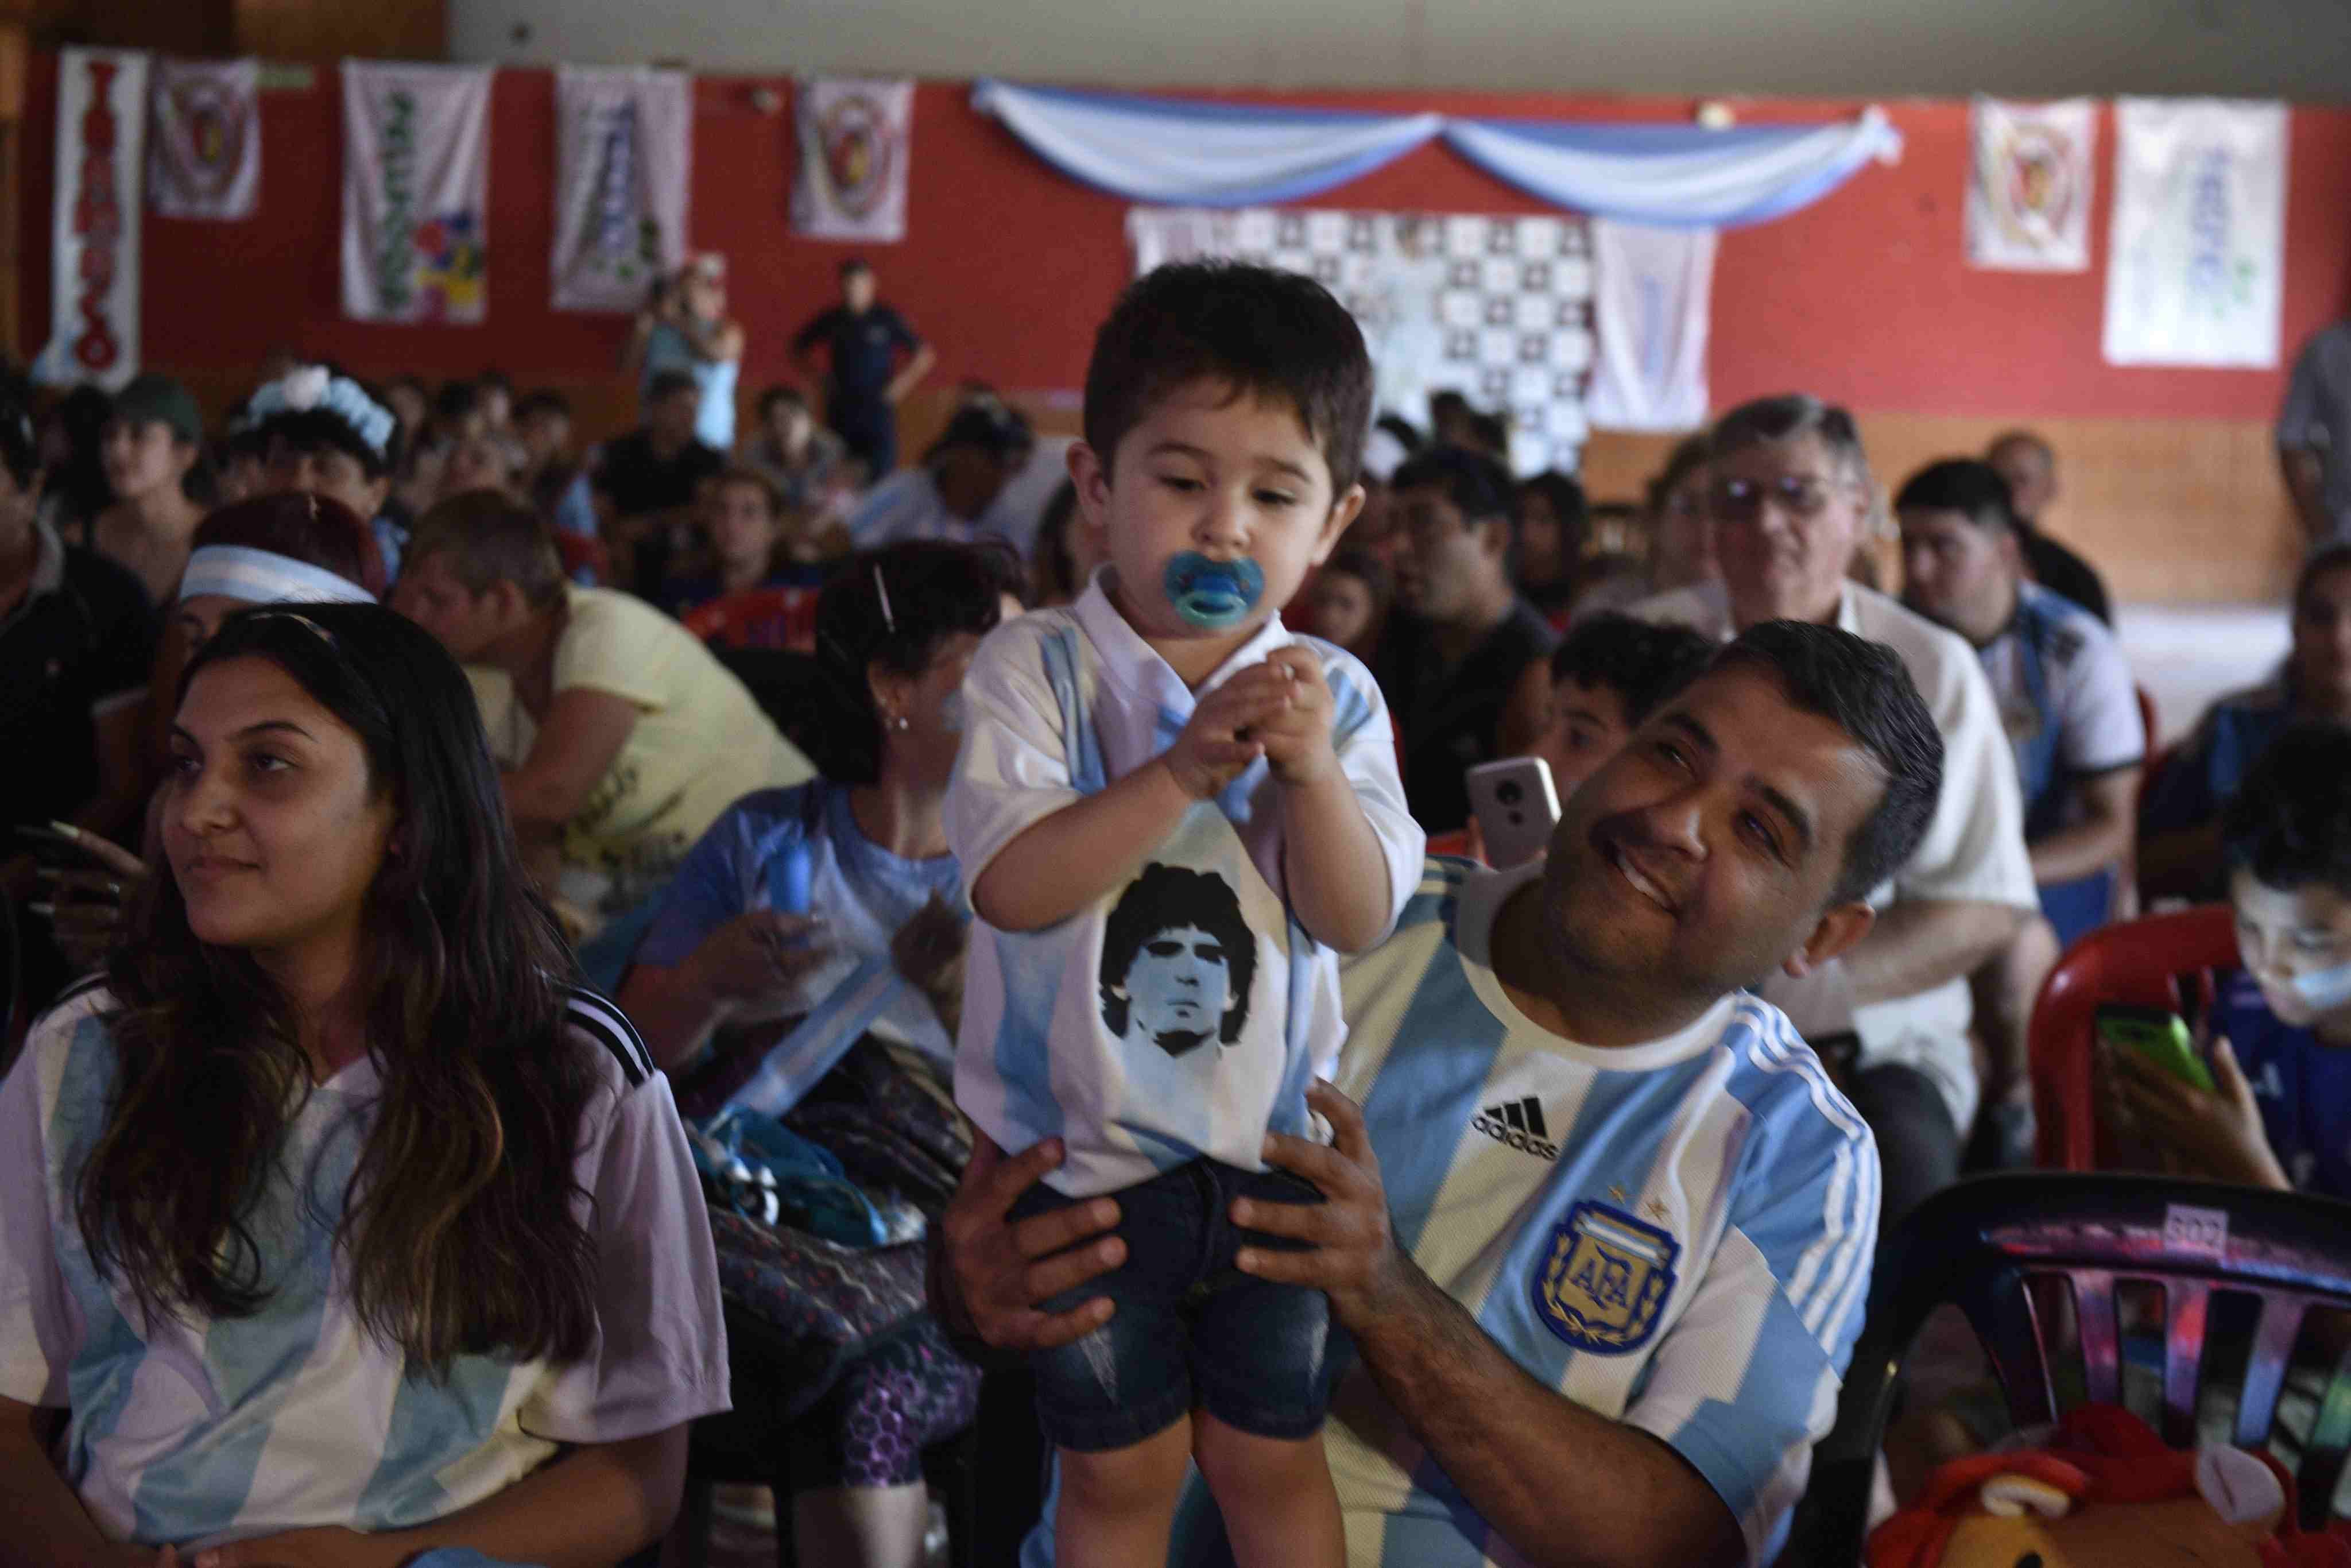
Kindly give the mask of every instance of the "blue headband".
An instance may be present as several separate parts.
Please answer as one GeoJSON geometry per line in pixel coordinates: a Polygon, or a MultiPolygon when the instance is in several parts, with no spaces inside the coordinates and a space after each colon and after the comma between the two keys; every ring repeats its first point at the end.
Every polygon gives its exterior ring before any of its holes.
{"type": "Polygon", "coordinates": [[[221,595],[249,604],[322,602],[377,602],[365,589],[328,570],[275,552],[245,546],[214,546],[202,547],[191,554],[183,573],[178,599],[183,601],[200,595],[221,595]]]}
{"type": "Polygon", "coordinates": [[[333,374],[323,366],[301,366],[257,391],[246,407],[246,419],[256,425],[277,414],[318,411],[332,414],[346,423],[380,459],[385,456],[398,420],[392,413],[371,398],[354,380],[333,374]]]}

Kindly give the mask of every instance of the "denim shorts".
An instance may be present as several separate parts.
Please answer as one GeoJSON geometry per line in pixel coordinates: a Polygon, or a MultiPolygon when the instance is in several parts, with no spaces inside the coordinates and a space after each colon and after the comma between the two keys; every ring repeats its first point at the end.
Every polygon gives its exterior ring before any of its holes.
{"type": "MultiPolygon", "coordinates": [[[[1202,1157],[1114,1194],[1128,1256],[1121,1266],[1051,1300],[1043,1310],[1061,1312],[1102,1296],[1116,1303],[1113,1318],[1077,1341],[1032,1355],[1040,1431],[1056,1447],[1081,1452],[1127,1448],[1168,1427],[1196,1406],[1238,1430],[1269,1438],[1302,1439],[1319,1431],[1331,1389],[1332,1351],[1327,1299],[1319,1290],[1265,1281],[1235,1269],[1234,1253],[1243,1245],[1275,1250],[1302,1250],[1304,1244],[1235,1227],[1228,1213],[1236,1197],[1300,1205],[1324,1201],[1313,1185],[1279,1169],[1252,1174],[1202,1157]]],[[[1022,1197],[1010,1214],[1017,1220],[1083,1203],[1040,1185],[1022,1197]]]]}

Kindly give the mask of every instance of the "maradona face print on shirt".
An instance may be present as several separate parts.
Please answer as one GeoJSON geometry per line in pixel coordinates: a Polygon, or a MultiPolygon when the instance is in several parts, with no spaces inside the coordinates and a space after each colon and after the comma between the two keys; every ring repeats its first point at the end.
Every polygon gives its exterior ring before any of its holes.
{"type": "Polygon", "coordinates": [[[1155,1045],[1171,1057],[1181,1057],[1212,1040],[1229,1046],[1239,1040],[1246,1026],[1257,963],[1256,940],[1231,886],[1219,874],[1153,862],[1122,893],[1105,925],[1100,969],[1101,1002],[1104,1028],[1125,1046],[1155,1045]]]}

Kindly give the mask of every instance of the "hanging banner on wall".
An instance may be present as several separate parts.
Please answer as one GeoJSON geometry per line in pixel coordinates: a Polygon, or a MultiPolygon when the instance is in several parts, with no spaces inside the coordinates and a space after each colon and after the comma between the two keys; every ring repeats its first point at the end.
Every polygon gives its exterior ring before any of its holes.
{"type": "Polygon", "coordinates": [[[2089,211],[2093,196],[2096,104],[2090,99],[2029,104],[1977,97],[1970,108],[1973,157],[1965,211],[1967,255],[1970,266],[1989,269],[2038,271],[2084,271],[2089,267],[2089,211]]]}
{"type": "Polygon", "coordinates": [[[2283,104],[2241,100],[2124,99],[2117,102],[2116,190],[2110,234],[2104,335],[2104,358],[2117,365],[2270,367],[2279,362],[2288,119],[2283,104]]]}
{"type": "Polygon", "coordinates": [[[153,66],[148,171],[150,205],[159,215],[219,221],[249,219],[256,208],[260,173],[259,67],[256,59],[214,62],[160,58],[153,66]]]}
{"type": "Polygon", "coordinates": [[[910,154],[914,84],[911,80],[825,79],[801,81],[796,94],[797,172],[791,197],[792,227],[802,237],[894,242],[904,238],[907,171],[910,154]]]}
{"type": "Polygon", "coordinates": [[[1131,209],[1126,224],[1139,274],[1168,261],[1215,257],[1246,261],[1312,276],[1346,305],[1364,332],[1375,371],[1377,408],[1425,423],[1431,392],[1457,390],[1477,405],[1510,415],[1512,467],[1523,475],[1553,466],[1573,472],[1586,434],[1585,391],[1593,359],[1592,246],[1586,221],[1571,215],[1499,216],[1284,208],[1142,208],[1131,209]]]}
{"type": "Polygon", "coordinates": [[[1596,218],[1590,222],[1594,274],[1594,333],[1596,356],[1586,411],[1594,428],[1676,433],[1705,425],[1709,403],[1706,363],[1717,234],[1712,229],[1666,229],[1596,218]]]}
{"type": "Polygon", "coordinates": [[[340,272],[343,311],[356,319],[402,322],[436,321],[479,323],[486,315],[486,225],[491,68],[343,62],[345,163],[340,272]]]}
{"type": "Polygon", "coordinates": [[[685,256],[687,204],[691,178],[692,78],[682,72],[635,68],[591,69],[565,67],[558,70],[555,236],[551,262],[551,303],[556,309],[628,312],[643,307],[651,280],[682,267],[685,256]]]}
{"type": "Polygon", "coordinates": [[[52,334],[32,369],[35,379],[49,385],[92,384],[117,391],[138,372],[140,357],[141,196],[149,57],[139,52],[66,48],[60,52],[52,250],[52,334]]]}

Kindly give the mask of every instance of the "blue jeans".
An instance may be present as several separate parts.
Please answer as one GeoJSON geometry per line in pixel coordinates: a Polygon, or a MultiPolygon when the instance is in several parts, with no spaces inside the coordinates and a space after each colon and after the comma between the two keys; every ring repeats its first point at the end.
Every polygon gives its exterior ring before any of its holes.
{"type": "MultiPolygon", "coordinates": [[[[1117,1232],[1127,1243],[1123,1265],[1045,1303],[1046,1312],[1064,1311],[1107,1295],[1117,1306],[1112,1320],[1077,1341],[1032,1356],[1041,1433],[1058,1447],[1081,1452],[1127,1448],[1167,1427],[1196,1405],[1235,1429],[1261,1437],[1300,1440],[1319,1430],[1330,1392],[1332,1360],[1327,1300],[1320,1291],[1264,1281],[1233,1267],[1239,1246],[1301,1251],[1303,1244],[1235,1227],[1228,1213],[1235,1197],[1294,1205],[1324,1201],[1313,1185],[1280,1170],[1249,1173],[1202,1157],[1113,1195],[1122,1207],[1117,1232]]],[[[1023,1196],[1011,1213],[1016,1220],[1081,1203],[1041,1186],[1023,1196]]]]}

